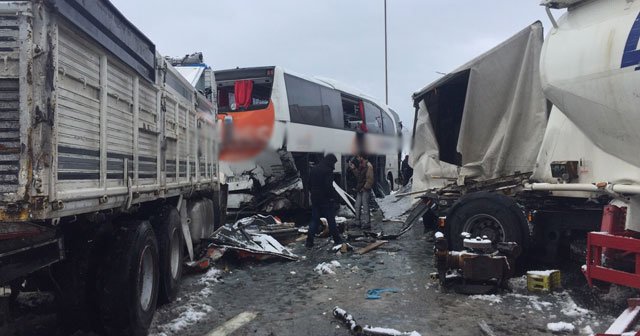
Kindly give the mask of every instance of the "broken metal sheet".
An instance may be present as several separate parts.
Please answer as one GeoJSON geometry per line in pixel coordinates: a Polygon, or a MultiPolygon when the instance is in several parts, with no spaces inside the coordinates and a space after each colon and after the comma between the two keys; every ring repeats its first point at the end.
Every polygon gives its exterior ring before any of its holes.
{"type": "Polygon", "coordinates": [[[268,215],[262,215],[258,214],[253,216],[242,219],[237,222],[237,225],[242,225],[247,232],[265,234],[271,236],[280,242],[283,243],[289,242],[299,235],[299,229],[295,227],[295,223],[288,223],[282,222],[279,218],[268,215]]]}
{"type": "Polygon", "coordinates": [[[213,245],[224,248],[228,251],[232,250],[238,252],[241,257],[253,257],[259,259],[264,259],[268,257],[278,257],[290,260],[297,260],[300,258],[282,245],[274,238],[268,235],[245,229],[245,225],[240,221],[232,226],[226,225],[218,229],[209,240],[213,245]]]}
{"type": "Polygon", "coordinates": [[[410,231],[413,227],[422,217],[426,212],[433,208],[435,204],[431,202],[420,201],[414,204],[403,226],[398,233],[390,234],[386,234],[383,232],[364,232],[364,235],[370,237],[380,240],[395,240],[399,238],[403,235],[410,231]]]}
{"type": "Polygon", "coordinates": [[[333,186],[336,191],[341,198],[342,198],[348,207],[354,214],[356,213],[355,208],[353,204],[355,203],[355,200],[335,182],[333,182],[333,186]]]}

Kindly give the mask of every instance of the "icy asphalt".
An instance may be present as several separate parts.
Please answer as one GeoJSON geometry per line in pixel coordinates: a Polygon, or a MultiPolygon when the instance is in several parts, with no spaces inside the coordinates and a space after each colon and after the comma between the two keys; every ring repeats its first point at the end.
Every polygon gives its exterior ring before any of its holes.
{"type": "MultiPolygon", "coordinates": [[[[432,257],[433,246],[422,233],[422,227],[416,227],[409,234],[362,256],[352,253],[337,255],[330,251],[331,245],[328,240],[319,240],[314,250],[306,250],[300,241],[290,246],[302,259],[296,262],[279,261],[243,264],[218,264],[219,271],[210,271],[208,275],[188,277],[184,283],[180,300],[159,310],[150,333],[159,336],[182,335],[206,335],[220,325],[244,312],[254,313],[256,317],[240,327],[233,335],[280,336],[308,335],[327,336],[350,335],[344,326],[332,316],[333,307],[338,306],[352,314],[359,324],[394,329],[404,332],[415,331],[422,335],[483,335],[478,324],[483,319],[497,335],[548,335],[558,328],[564,329],[559,333],[585,335],[604,331],[613,319],[610,310],[585,297],[583,284],[577,285],[581,288],[574,293],[567,291],[542,295],[527,293],[526,278],[520,277],[511,280],[511,291],[485,296],[466,296],[443,290],[429,280],[429,274],[434,271],[432,257]],[[384,293],[379,301],[364,298],[368,289],[391,288],[399,289],[399,293],[384,293]],[[317,272],[317,265],[327,262],[334,274],[317,272]]],[[[378,226],[389,232],[400,228],[400,222],[387,222],[378,226]]],[[[568,274],[565,279],[573,283],[583,281],[577,276],[568,274]]]]}

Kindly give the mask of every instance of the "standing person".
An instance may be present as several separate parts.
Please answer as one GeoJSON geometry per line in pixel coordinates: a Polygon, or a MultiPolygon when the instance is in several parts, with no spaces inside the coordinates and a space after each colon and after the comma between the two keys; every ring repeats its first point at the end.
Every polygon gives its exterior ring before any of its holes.
{"type": "Polygon", "coordinates": [[[311,169],[309,181],[309,186],[312,205],[312,221],[309,230],[306,242],[306,247],[311,248],[314,244],[314,238],[317,233],[320,222],[320,218],[324,217],[328,223],[330,232],[336,245],[341,244],[342,239],[338,231],[335,219],[335,206],[336,192],[333,186],[333,173],[337,161],[336,156],[332,154],[327,154],[319,164],[311,169]]]}
{"type": "Polygon", "coordinates": [[[356,226],[366,230],[371,229],[370,220],[369,198],[374,182],[374,173],[372,164],[365,158],[361,156],[360,159],[360,170],[358,176],[358,182],[356,188],[357,193],[355,206],[356,214],[356,226]]]}
{"type": "Polygon", "coordinates": [[[401,170],[403,182],[403,186],[406,186],[409,182],[413,174],[413,170],[409,164],[409,155],[406,155],[401,165],[401,170]]]}

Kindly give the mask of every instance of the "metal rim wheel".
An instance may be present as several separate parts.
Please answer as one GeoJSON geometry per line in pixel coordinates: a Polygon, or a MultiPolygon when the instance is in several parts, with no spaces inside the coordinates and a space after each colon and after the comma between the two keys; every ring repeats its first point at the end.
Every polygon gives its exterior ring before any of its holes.
{"type": "Polygon", "coordinates": [[[140,260],[139,271],[139,288],[138,292],[140,293],[139,300],[141,307],[144,311],[148,311],[150,307],[153,298],[155,282],[156,267],[154,262],[152,253],[147,245],[142,252],[140,260]]]}
{"type": "Polygon", "coordinates": [[[178,273],[180,270],[180,265],[182,256],[181,249],[182,247],[180,243],[181,237],[179,233],[177,227],[171,232],[170,247],[170,269],[172,278],[177,279],[178,277],[178,273]]]}
{"type": "Polygon", "coordinates": [[[496,218],[487,214],[477,214],[468,219],[463,227],[463,232],[466,232],[470,234],[472,238],[485,236],[494,243],[503,242],[506,236],[504,228],[501,222],[496,218]]]}

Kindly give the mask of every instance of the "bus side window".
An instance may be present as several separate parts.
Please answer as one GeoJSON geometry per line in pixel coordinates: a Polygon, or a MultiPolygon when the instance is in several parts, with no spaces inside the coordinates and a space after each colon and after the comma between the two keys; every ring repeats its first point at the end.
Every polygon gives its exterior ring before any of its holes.
{"type": "Polygon", "coordinates": [[[367,129],[369,133],[382,133],[383,128],[382,121],[382,111],[375,105],[369,102],[365,101],[364,103],[366,123],[367,129]]]}
{"type": "Polygon", "coordinates": [[[360,101],[356,98],[350,97],[342,94],[342,102],[344,114],[344,129],[351,130],[355,131],[361,129],[361,125],[363,122],[362,115],[360,109],[360,101]]]}
{"type": "Polygon", "coordinates": [[[327,127],[342,129],[343,127],[343,107],[340,93],[335,90],[323,87],[321,89],[322,95],[323,115],[324,113],[325,122],[327,127]]]}
{"type": "Polygon", "coordinates": [[[396,135],[393,119],[389,116],[386,112],[382,111],[382,117],[384,134],[387,135],[396,135]]]}

